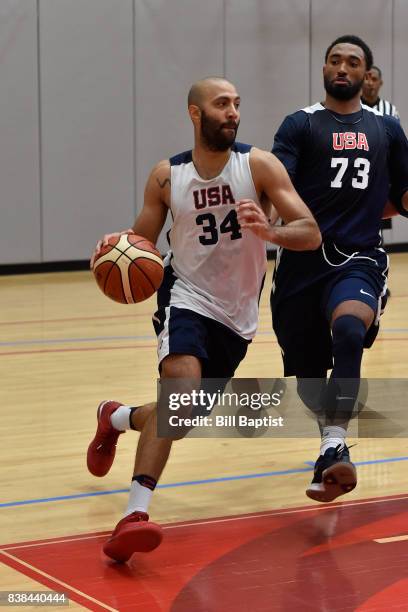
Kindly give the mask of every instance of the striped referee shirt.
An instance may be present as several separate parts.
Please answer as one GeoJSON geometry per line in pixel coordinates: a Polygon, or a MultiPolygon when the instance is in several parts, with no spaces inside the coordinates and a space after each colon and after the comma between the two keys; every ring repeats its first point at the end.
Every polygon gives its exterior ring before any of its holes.
{"type": "Polygon", "coordinates": [[[387,100],[379,98],[374,105],[370,104],[362,98],[363,103],[380,112],[384,115],[388,115],[400,120],[400,117],[395,105],[391,104],[392,103],[387,100]]]}
{"type": "MultiPolygon", "coordinates": [[[[400,121],[400,117],[396,107],[387,100],[379,98],[376,103],[372,105],[365,101],[363,97],[361,99],[362,103],[367,105],[374,109],[379,111],[384,115],[389,115],[400,121]]],[[[392,229],[392,218],[383,219],[381,223],[381,229],[392,229]]]]}

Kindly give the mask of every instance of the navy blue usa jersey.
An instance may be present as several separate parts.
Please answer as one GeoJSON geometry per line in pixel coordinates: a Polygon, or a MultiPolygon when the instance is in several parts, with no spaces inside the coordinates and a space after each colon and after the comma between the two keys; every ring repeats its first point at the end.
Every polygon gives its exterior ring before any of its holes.
{"type": "Polygon", "coordinates": [[[335,113],[318,103],[286,117],[275,136],[273,152],[285,166],[297,191],[313,213],[318,223],[324,239],[358,250],[378,245],[380,240],[380,223],[391,185],[398,194],[408,190],[408,144],[407,139],[398,121],[364,105],[356,113],[345,115],[335,113]]]}

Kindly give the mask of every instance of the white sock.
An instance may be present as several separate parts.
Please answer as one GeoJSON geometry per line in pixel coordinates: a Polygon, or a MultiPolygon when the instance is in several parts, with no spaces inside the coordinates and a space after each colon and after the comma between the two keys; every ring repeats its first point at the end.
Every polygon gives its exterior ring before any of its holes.
{"type": "Polygon", "coordinates": [[[112,426],[119,431],[123,431],[131,429],[130,424],[130,420],[129,420],[132,406],[127,406],[123,405],[118,408],[112,413],[110,418],[112,426]]]}
{"type": "Polygon", "coordinates": [[[135,479],[131,484],[129,496],[128,505],[126,510],[124,516],[126,516],[136,511],[147,512],[152,494],[153,494],[153,490],[141,485],[135,479]]]}
{"type": "Polygon", "coordinates": [[[337,426],[324,426],[323,429],[320,451],[320,455],[325,455],[324,454],[328,448],[334,448],[340,445],[342,449],[345,443],[345,439],[347,432],[343,427],[337,426]]]}

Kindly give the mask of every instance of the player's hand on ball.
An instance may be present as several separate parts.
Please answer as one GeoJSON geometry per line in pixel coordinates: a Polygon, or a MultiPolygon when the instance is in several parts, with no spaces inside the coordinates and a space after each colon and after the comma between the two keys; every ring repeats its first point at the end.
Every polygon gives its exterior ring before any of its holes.
{"type": "Polygon", "coordinates": [[[237,217],[241,228],[246,228],[251,230],[256,235],[265,240],[269,240],[270,225],[269,221],[259,204],[249,199],[243,199],[238,202],[237,207],[237,217]]]}
{"type": "Polygon", "coordinates": [[[102,248],[108,245],[110,239],[118,237],[122,235],[129,234],[134,234],[133,228],[129,228],[129,229],[104,235],[102,239],[98,241],[93,252],[91,256],[90,263],[90,269],[93,270],[94,265],[96,257],[100,254],[102,248]]]}
{"type": "Polygon", "coordinates": [[[164,265],[160,253],[150,241],[132,231],[126,231],[107,235],[101,241],[99,253],[95,253],[92,270],[99,288],[106,296],[115,301],[124,304],[133,304],[148,299],[161,285],[164,274],[164,265]]]}

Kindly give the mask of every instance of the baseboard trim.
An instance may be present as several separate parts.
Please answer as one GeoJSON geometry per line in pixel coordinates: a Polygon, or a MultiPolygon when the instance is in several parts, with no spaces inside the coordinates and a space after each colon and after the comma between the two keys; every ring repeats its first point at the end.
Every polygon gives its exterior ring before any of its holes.
{"type": "MultiPolygon", "coordinates": [[[[0,265],[0,275],[10,275],[29,274],[40,273],[57,272],[72,271],[89,270],[89,260],[75,260],[73,261],[47,262],[15,264],[8,264],[0,265]]],[[[408,243],[397,243],[393,244],[385,245],[385,250],[389,253],[399,253],[408,252],[408,243]]],[[[267,260],[276,260],[276,250],[268,250],[267,255],[267,260]]]]}
{"type": "Polygon", "coordinates": [[[35,263],[13,264],[0,265],[0,275],[15,275],[39,273],[58,272],[85,270],[89,270],[89,260],[78,260],[74,261],[48,262],[35,263]]]}

